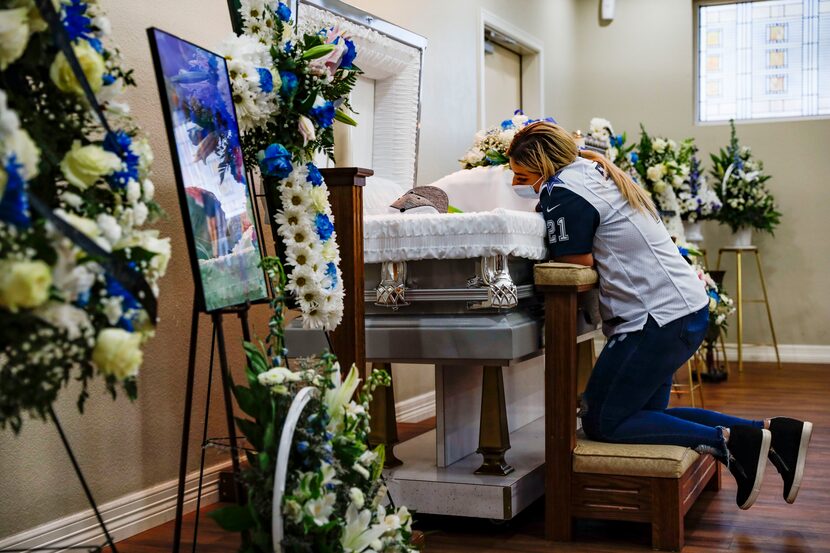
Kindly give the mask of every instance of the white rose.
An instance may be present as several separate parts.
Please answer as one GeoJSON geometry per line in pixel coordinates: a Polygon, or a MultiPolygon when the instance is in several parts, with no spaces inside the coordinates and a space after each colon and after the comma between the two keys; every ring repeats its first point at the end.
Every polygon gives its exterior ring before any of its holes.
{"type": "Polygon", "coordinates": [[[5,70],[8,66],[19,58],[24,52],[29,39],[30,33],[28,22],[28,8],[24,7],[0,10],[0,70],[5,70]]]}
{"type": "Polygon", "coordinates": [[[132,333],[119,328],[107,328],[99,332],[92,354],[92,360],[99,370],[106,375],[112,375],[120,381],[136,375],[143,360],[143,354],[140,347],[141,343],[141,335],[137,333],[132,333]]]}
{"type": "Polygon", "coordinates": [[[661,180],[654,183],[653,186],[654,191],[658,194],[662,194],[666,189],[666,183],[661,180]]]}
{"type": "Polygon", "coordinates": [[[657,138],[653,140],[652,146],[653,148],[656,152],[661,153],[665,150],[668,143],[663,139],[661,138],[657,138]]]}
{"type": "MultiPolygon", "coordinates": [[[[82,40],[73,44],[73,50],[88,81],[93,92],[98,93],[103,85],[103,75],[106,70],[105,63],[101,55],[92,48],[88,41],[82,40]]],[[[50,78],[61,91],[75,94],[82,97],[84,93],[78,81],[63,52],[58,52],[50,68],[50,78]]]]}
{"type": "Polygon", "coordinates": [[[14,313],[20,308],[33,308],[42,304],[48,299],[49,289],[52,283],[52,275],[50,267],[44,262],[39,260],[29,261],[13,261],[7,260],[0,262],[0,306],[14,313]]]}
{"type": "Polygon", "coordinates": [[[153,200],[155,190],[154,183],[149,179],[145,179],[142,184],[143,196],[143,200],[146,202],[153,200]]]}
{"type": "Polygon", "coordinates": [[[60,164],[61,170],[68,182],[83,190],[96,183],[98,179],[121,168],[122,163],[120,158],[114,153],[106,151],[99,146],[91,144],[83,147],[79,141],[74,141],[71,150],[67,152],[60,164]]]}

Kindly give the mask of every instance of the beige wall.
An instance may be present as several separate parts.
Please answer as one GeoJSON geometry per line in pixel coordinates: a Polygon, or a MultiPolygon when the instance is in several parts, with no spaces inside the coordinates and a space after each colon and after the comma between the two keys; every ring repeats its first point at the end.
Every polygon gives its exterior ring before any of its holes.
{"type": "MultiPolygon", "coordinates": [[[[575,32],[579,38],[579,46],[571,53],[581,68],[571,73],[572,84],[575,88],[574,103],[562,116],[564,123],[574,128],[586,128],[592,115],[611,119],[617,132],[626,131],[637,139],[641,121],[650,133],[665,134],[675,138],[694,137],[709,168],[708,154],[727,144],[729,139],[729,125],[695,126],[693,110],[693,3],[689,0],[626,0],[617,3],[615,20],[608,26],[598,24],[598,2],[575,0],[575,32]]],[[[823,238],[829,227],[826,210],[830,202],[830,158],[827,154],[830,140],[830,120],[743,124],[736,127],[742,143],[750,145],[773,177],[769,184],[783,212],[783,222],[774,238],[767,235],[757,236],[756,241],[762,252],[779,341],[786,344],[830,344],[830,329],[826,316],[830,309],[830,296],[822,283],[830,266],[830,243],[823,238]]],[[[748,340],[757,341],[768,337],[761,305],[750,306],[746,309],[748,340]]],[[[730,235],[729,228],[707,222],[704,232],[710,259],[714,265],[718,249],[730,235]]],[[[751,292],[759,288],[754,266],[746,264],[751,292]]],[[[726,283],[729,290],[734,291],[734,255],[726,268],[732,270],[726,283]]]]}

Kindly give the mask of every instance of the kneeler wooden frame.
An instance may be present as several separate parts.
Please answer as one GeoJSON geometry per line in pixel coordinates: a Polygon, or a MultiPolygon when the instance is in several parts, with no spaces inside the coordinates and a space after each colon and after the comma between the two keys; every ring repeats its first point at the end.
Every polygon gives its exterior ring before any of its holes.
{"type": "Polygon", "coordinates": [[[667,478],[581,473],[573,472],[573,453],[576,446],[577,380],[578,376],[577,311],[579,296],[596,287],[595,273],[581,284],[563,285],[537,285],[537,290],[545,294],[545,391],[546,397],[545,426],[546,448],[545,483],[545,538],[556,541],[571,541],[574,520],[580,518],[644,522],[651,524],[653,549],[680,551],[684,544],[684,516],[704,489],[718,490],[720,486],[720,472],[718,464],[710,455],[701,455],[680,478],[667,478]]]}

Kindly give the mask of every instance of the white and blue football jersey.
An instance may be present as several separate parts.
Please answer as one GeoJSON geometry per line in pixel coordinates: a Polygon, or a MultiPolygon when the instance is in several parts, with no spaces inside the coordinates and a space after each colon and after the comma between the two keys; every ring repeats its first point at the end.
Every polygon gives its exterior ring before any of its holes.
{"type": "Polygon", "coordinates": [[[543,185],[540,195],[540,209],[546,223],[549,256],[554,259],[569,255],[592,253],[599,276],[600,310],[603,321],[603,332],[608,336],[642,329],[650,314],[661,326],[698,310],[709,304],[703,283],[681,255],[662,222],[651,215],[635,209],[629,204],[613,181],[605,175],[600,165],[582,158],[578,159],[561,170],[543,185]]]}

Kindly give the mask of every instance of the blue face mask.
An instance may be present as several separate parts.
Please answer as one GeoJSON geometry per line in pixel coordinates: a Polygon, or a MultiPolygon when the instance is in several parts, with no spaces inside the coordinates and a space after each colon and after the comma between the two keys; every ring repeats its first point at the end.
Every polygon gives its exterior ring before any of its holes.
{"type": "Polygon", "coordinates": [[[541,177],[531,185],[521,185],[513,186],[512,188],[515,193],[521,197],[527,199],[538,199],[539,193],[535,190],[535,186],[545,177],[541,177]]]}

